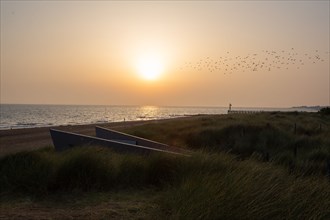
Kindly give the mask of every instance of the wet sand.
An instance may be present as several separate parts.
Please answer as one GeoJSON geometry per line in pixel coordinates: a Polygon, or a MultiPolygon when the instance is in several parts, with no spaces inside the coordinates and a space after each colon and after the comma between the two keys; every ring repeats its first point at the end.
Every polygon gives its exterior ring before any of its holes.
{"type": "Polygon", "coordinates": [[[121,122],[117,122],[101,124],[77,125],[59,126],[39,128],[11,129],[13,130],[0,130],[0,157],[5,155],[22,151],[27,151],[34,150],[46,147],[53,147],[53,145],[49,131],[50,128],[73,132],[88,135],[95,136],[95,126],[102,126],[107,128],[116,129],[142,125],[152,123],[158,123],[159,121],[170,120],[176,120],[174,119],[166,119],[162,120],[138,121],[121,122]]]}

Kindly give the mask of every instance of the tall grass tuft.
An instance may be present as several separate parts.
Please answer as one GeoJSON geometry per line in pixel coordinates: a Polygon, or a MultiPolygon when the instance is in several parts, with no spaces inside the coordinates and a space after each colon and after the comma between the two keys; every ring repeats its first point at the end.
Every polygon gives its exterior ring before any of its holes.
{"type": "Polygon", "coordinates": [[[42,194],[47,193],[48,187],[51,178],[54,174],[54,165],[50,159],[44,153],[40,152],[23,152],[4,157],[0,159],[0,186],[1,194],[10,192],[15,193],[23,193],[42,194]]]}
{"type": "Polygon", "coordinates": [[[174,183],[178,174],[177,172],[179,168],[180,160],[180,159],[175,157],[166,155],[166,156],[158,154],[156,154],[149,158],[148,157],[147,180],[148,184],[156,186],[161,186],[174,183]]]}
{"type": "Polygon", "coordinates": [[[147,160],[140,156],[129,155],[119,156],[120,159],[118,163],[118,170],[116,178],[116,183],[118,188],[124,189],[131,188],[141,188],[146,187],[147,179],[148,178],[146,170],[147,170],[148,164],[147,160]]]}
{"type": "Polygon", "coordinates": [[[55,174],[51,188],[54,190],[72,190],[77,189],[85,191],[107,189],[111,188],[114,184],[116,171],[114,167],[111,163],[111,157],[107,156],[104,156],[103,151],[105,150],[99,149],[84,148],[82,149],[74,149],[67,153],[66,157],[62,159],[61,163],[59,164],[55,174]]]}
{"type": "Polygon", "coordinates": [[[254,152],[258,152],[262,154],[271,153],[278,151],[290,145],[292,141],[289,136],[282,132],[278,129],[269,125],[260,125],[238,124],[230,125],[220,128],[216,128],[202,129],[197,133],[192,133],[187,137],[187,141],[188,145],[198,149],[203,148],[207,148],[213,151],[230,151],[244,158],[251,156],[254,152]]]}
{"type": "Polygon", "coordinates": [[[188,166],[195,164],[194,169],[190,169],[190,172],[183,174],[182,181],[179,185],[168,190],[164,197],[159,202],[167,219],[326,219],[330,217],[330,190],[329,183],[324,179],[295,178],[282,169],[269,164],[264,165],[250,160],[238,161],[225,155],[200,155],[191,159],[194,160],[188,166]],[[208,165],[213,168],[208,170],[208,165]]]}
{"type": "Polygon", "coordinates": [[[114,189],[143,188],[151,186],[160,187],[167,185],[172,185],[176,179],[179,166],[180,160],[173,156],[157,154],[154,154],[147,157],[143,156],[115,154],[107,149],[92,147],[81,147],[58,154],[53,151],[37,152],[39,151],[16,154],[4,157],[0,160],[1,170],[0,182],[1,184],[1,193],[18,192],[28,194],[42,194],[55,193],[59,191],[70,191],[74,190],[83,191],[106,191],[114,189]]]}

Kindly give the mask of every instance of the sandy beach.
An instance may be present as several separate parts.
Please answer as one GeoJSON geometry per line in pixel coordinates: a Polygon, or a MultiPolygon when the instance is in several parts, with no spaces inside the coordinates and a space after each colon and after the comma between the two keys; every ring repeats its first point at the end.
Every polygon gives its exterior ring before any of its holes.
{"type": "MultiPolygon", "coordinates": [[[[53,145],[49,131],[50,128],[53,128],[61,130],[68,131],[76,133],[88,135],[95,136],[95,126],[101,126],[112,129],[129,127],[141,125],[149,123],[156,123],[162,120],[152,120],[148,121],[139,121],[117,122],[101,124],[76,125],[56,126],[52,127],[32,128],[17,129],[7,130],[0,130],[0,156],[2,156],[22,151],[28,151],[42,148],[47,147],[53,147],[53,145]]],[[[176,120],[174,119],[162,119],[165,120],[176,120]]]]}

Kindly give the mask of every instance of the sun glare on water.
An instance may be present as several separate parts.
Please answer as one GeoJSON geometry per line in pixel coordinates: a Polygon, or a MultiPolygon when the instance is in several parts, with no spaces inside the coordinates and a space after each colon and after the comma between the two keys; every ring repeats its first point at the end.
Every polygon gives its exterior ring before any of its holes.
{"type": "Polygon", "coordinates": [[[138,73],[142,79],[150,81],[157,80],[161,75],[163,71],[163,65],[161,61],[158,57],[154,56],[147,56],[149,57],[144,57],[139,60],[138,63],[138,73]]]}

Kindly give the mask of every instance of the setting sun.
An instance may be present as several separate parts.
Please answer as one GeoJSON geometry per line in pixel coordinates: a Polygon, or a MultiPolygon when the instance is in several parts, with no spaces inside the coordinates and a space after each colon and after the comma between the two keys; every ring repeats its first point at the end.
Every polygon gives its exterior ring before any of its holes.
{"type": "Polygon", "coordinates": [[[158,57],[152,56],[147,56],[149,57],[144,57],[140,59],[137,66],[138,70],[138,75],[139,73],[140,77],[146,80],[151,80],[149,81],[155,80],[159,78],[163,71],[163,65],[158,57]]]}
{"type": "Polygon", "coordinates": [[[329,1],[246,1],[242,2],[234,1],[94,1],[1,1],[1,18],[0,33],[1,37],[0,96],[0,103],[27,104],[148,105],[163,106],[227,106],[231,103],[235,106],[262,106],[277,107],[330,105],[329,1]]]}

